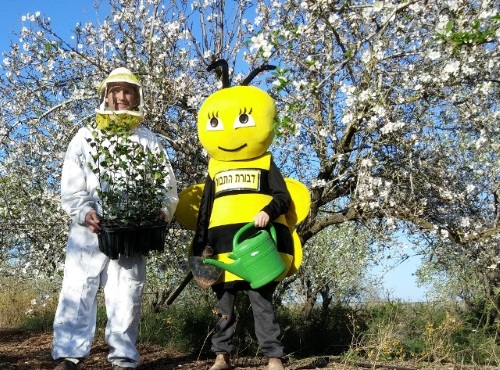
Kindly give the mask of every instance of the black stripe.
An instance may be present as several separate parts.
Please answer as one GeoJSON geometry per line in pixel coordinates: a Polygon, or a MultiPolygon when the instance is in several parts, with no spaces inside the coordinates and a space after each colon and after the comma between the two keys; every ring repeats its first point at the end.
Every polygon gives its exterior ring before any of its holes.
{"type": "MultiPolygon", "coordinates": [[[[233,239],[238,230],[246,224],[244,222],[239,224],[232,224],[215,227],[208,230],[208,238],[209,244],[214,250],[214,254],[226,253],[233,251],[233,239]]],[[[276,230],[278,251],[293,255],[293,240],[290,232],[287,226],[279,223],[273,223],[276,230]]],[[[246,232],[249,233],[254,233],[255,229],[251,229],[246,232]]],[[[245,239],[245,234],[243,234],[241,239],[245,239]]]]}

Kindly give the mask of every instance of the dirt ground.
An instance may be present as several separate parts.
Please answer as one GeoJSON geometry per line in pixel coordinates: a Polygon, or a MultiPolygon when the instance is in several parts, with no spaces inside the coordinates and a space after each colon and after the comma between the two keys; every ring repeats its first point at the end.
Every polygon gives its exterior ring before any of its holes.
{"type": "MultiPolygon", "coordinates": [[[[52,370],[55,364],[50,355],[52,333],[42,333],[0,328],[0,370],[52,370]]],[[[337,358],[323,357],[291,360],[286,363],[286,370],[320,369],[327,370],[351,370],[368,369],[391,370],[470,370],[475,368],[448,364],[423,364],[401,363],[379,364],[360,363],[348,365],[341,362],[337,358]]],[[[156,345],[147,345],[141,344],[139,348],[143,362],[137,370],[208,370],[214,360],[198,360],[180,355],[171,353],[164,348],[156,345]]],[[[102,339],[97,339],[93,346],[90,357],[78,367],[83,370],[111,369],[110,364],[106,361],[107,347],[102,339]]],[[[261,358],[238,358],[233,361],[233,370],[244,370],[265,369],[266,361],[261,358]]],[[[483,367],[484,370],[493,370],[493,367],[483,367]]]]}

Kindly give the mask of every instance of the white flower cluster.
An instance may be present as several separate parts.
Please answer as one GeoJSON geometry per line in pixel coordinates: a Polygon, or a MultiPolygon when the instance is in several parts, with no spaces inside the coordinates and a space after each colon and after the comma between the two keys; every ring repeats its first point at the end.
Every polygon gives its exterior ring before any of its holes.
{"type": "Polygon", "coordinates": [[[256,36],[251,37],[252,44],[250,48],[251,52],[253,50],[257,50],[262,52],[264,58],[270,58],[273,47],[271,43],[266,39],[266,35],[263,33],[261,33],[256,36]]]}

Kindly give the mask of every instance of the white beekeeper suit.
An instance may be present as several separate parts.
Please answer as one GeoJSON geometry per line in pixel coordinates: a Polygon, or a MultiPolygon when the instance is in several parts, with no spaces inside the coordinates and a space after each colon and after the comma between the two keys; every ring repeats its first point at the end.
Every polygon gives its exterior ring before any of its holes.
{"type": "MultiPolygon", "coordinates": [[[[146,258],[140,255],[127,258],[123,256],[113,260],[99,251],[97,234],[91,232],[86,224],[85,217],[91,209],[101,214],[97,191],[100,182],[87,163],[92,162],[91,149],[87,141],[91,136],[91,130],[85,127],[80,129],[69,145],[64,160],[61,182],[61,199],[62,207],[72,220],[67,244],[63,283],[54,322],[54,335],[52,353],[54,359],[68,359],[75,363],[89,355],[93,338],[95,333],[97,308],[97,293],[100,285],[104,288],[105,303],[108,321],[105,332],[105,339],[110,348],[108,360],[115,365],[124,368],[134,368],[138,366],[140,357],[135,345],[137,339],[142,295],[146,274],[146,258]]],[[[126,68],[119,68],[112,72],[99,88],[101,99],[106,95],[106,85],[111,81],[123,81],[137,85],[140,93],[139,115],[134,111],[135,116],[142,117],[142,92],[138,80],[126,68]]],[[[144,126],[139,125],[134,128],[130,139],[152,149],[163,149],[156,136],[144,126]]],[[[172,169],[169,164],[169,188],[166,192],[165,206],[163,210],[168,219],[172,219],[178,200],[176,181],[172,169]]],[[[97,111],[98,121],[106,120],[106,109],[102,105],[97,111]]]]}

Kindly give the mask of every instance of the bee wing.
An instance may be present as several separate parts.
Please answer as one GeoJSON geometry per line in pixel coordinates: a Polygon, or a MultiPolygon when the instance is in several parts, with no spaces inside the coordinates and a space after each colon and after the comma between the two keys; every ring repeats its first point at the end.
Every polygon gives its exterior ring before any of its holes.
{"type": "Polygon", "coordinates": [[[286,276],[291,276],[297,272],[302,262],[302,245],[299,237],[295,229],[296,225],[303,221],[309,213],[311,202],[310,194],[306,186],[297,180],[290,178],[285,178],[286,185],[291,197],[291,203],[288,211],[285,215],[286,221],[292,235],[293,243],[293,259],[290,263],[290,269],[287,271],[286,276]]]}
{"type": "Polygon", "coordinates": [[[204,184],[195,184],[185,189],[179,193],[179,201],[174,215],[176,219],[181,225],[187,229],[191,230],[195,230],[197,225],[197,221],[199,209],[204,187],[204,184]]]}
{"type": "Polygon", "coordinates": [[[311,203],[311,199],[310,194],[306,186],[297,180],[290,178],[285,178],[286,185],[291,197],[291,202],[289,210],[285,216],[289,227],[292,231],[296,225],[303,221],[309,213],[311,203]]]}
{"type": "Polygon", "coordinates": [[[288,277],[294,275],[298,270],[302,262],[303,253],[302,249],[302,245],[299,237],[295,229],[292,233],[293,245],[293,260],[291,261],[290,268],[287,273],[286,276],[288,277]]]}

